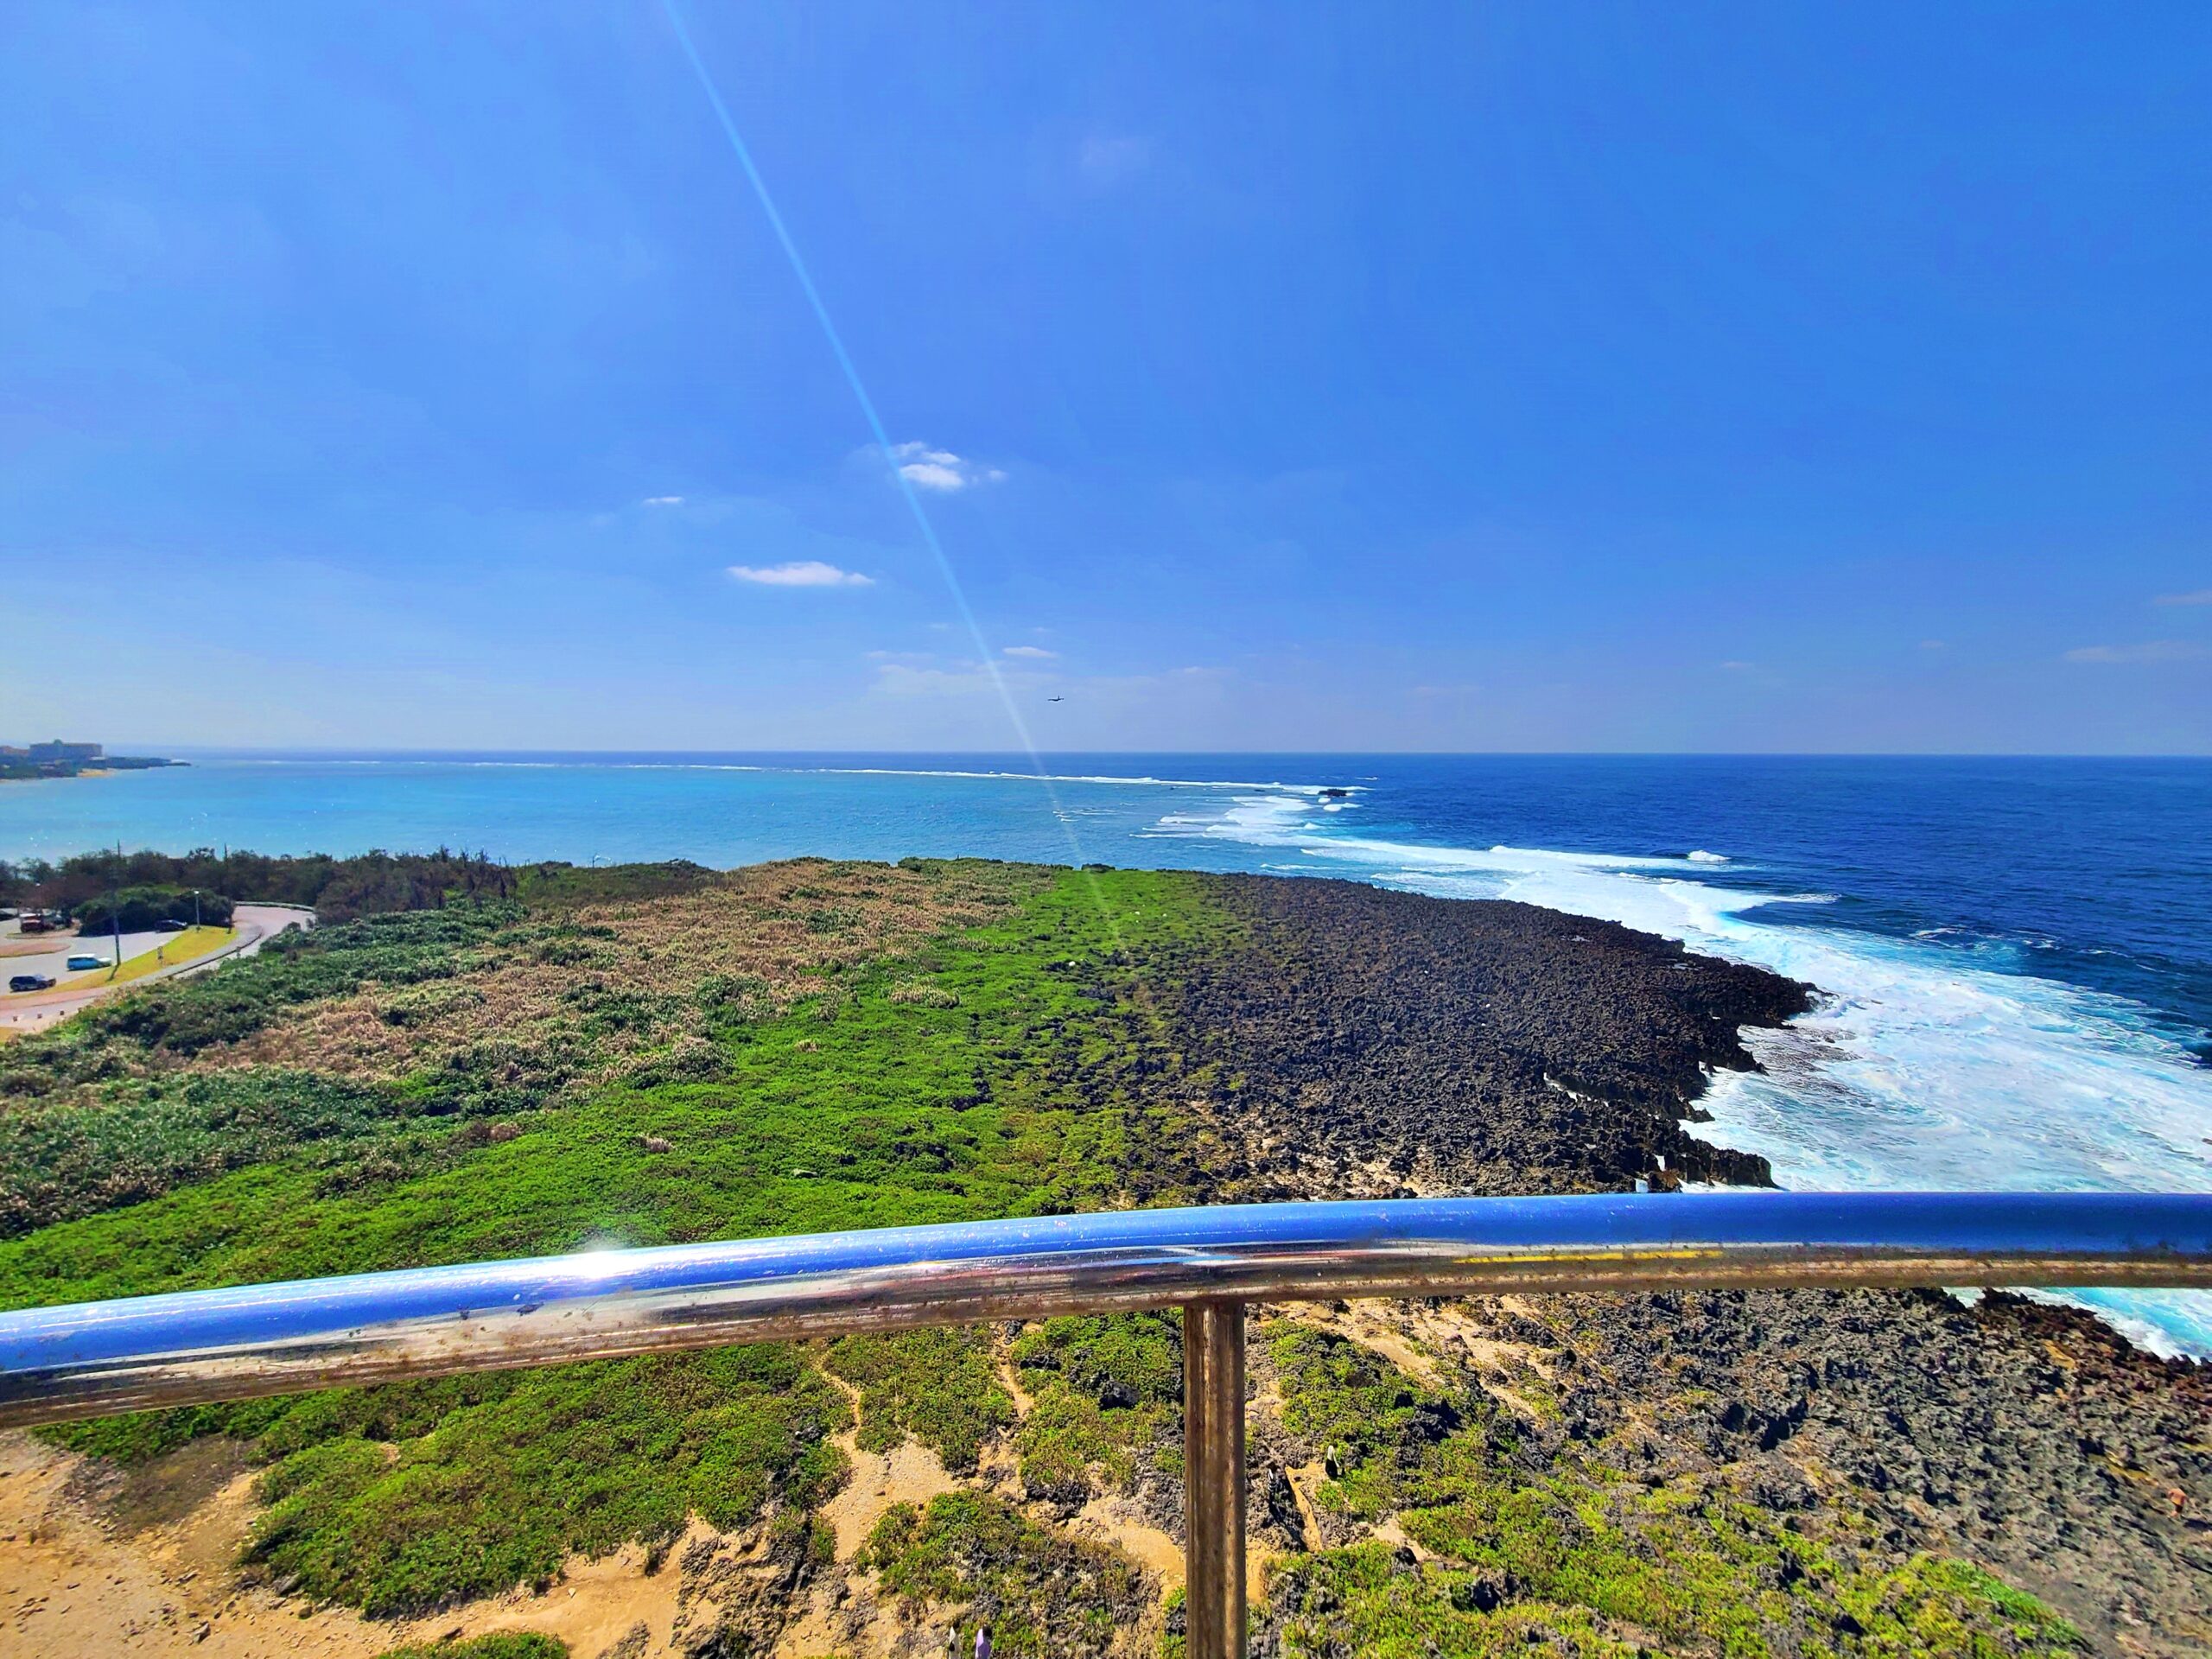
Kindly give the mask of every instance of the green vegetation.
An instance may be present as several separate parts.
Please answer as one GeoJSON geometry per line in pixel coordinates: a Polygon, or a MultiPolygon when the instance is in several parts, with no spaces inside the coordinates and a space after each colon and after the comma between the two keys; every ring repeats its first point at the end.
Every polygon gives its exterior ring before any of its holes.
{"type": "Polygon", "coordinates": [[[1137,1482],[1142,1461],[1180,1470],[1181,1344],[1179,1313],[1170,1311],[1122,1316],[1069,1316],[1044,1321],[1015,1341],[1011,1354],[1034,1402],[1015,1439],[1020,1475],[1027,1491],[1067,1510],[1080,1507],[1096,1485],[1125,1492],[1137,1482]]]}
{"type": "Polygon", "coordinates": [[[112,931],[119,925],[121,932],[148,931],[164,921],[198,922],[214,927],[226,926],[232,918],[233,901],[215,892],[197,893],[180,887],[142,885],[87,899],[73,906],[72,916],[83,934],[112,931]]]}
{"type": "MultiPolygon", "coordinates": [[[[217,975],[165,981],[130,998],[100,1004],[15,1058],[16,1071],[0,1076],[0,1090],[19,1095],[54,1094],[69,1084],[150,1072],[219,1045],[244,1040],[302,1004],[347,995],[371,982],[389,988],[460,978],[489,964],[477,951],[525,921],[524,912],[512,905],[473,905],[463,908],[382,917],[373,920],[279,933],[253,959],[229,965],[217,975]]],[[[509,942],[526,943],[531,935],[515,931],[509,942]]]]}
{"type": "Polygon", "coordinates": [[[548,1635],[524,1632],[493,1632],[471,1640],[410,1644],[386,1651],[378,1659],[568,1659],[569,1650],[567,1644],[548,1635]]]}
{"type": "Polygon", "coordinates": [[[0,781],[21,781],[73,778],[93,772],[154,769],[189,764],[163,758],[120,755],[105,755],[89,760],[45,759],[34,760],[18,756],[0,757],[0,781]]]}
{"type": "Polygon", "coordinates": [[[1747,1658],[1780,1654],[1911,1659],[1936,1655],[1970,1659],[2077,1659],[2090,1649],[2079,1633],[2038,1603],[1966,1564],[1921,1556],[1891,1574],[1852,1574],[1832,1589],[1747,1594],[1742,1576],[1751,1564],[1726,1561],[1659,1594],[1650,1580],[1679,1563],[1663,1551],[1627,1565],[1601,1540],[1597,1560],[1578,1560],[1580,1546],[1570,1547],[1562,1572],[1525,1581],[1450,1563],[1416,1562],[1378,1542],[1295,1558],[1272,1575],[1271,1597],[1286,1656],[1356,1653],[1401,1659],[1440,1653],[1497,1656],[1558,1651],[1593,1659],[1646,1659],[1656,1637],[1666,1651],[1717,1652],[1747,1658]],[[1695,1597],[1718,1589],[1720,1603],[1705,1610],[1692,1605],[1695,1597]],[[1662,1616],[1652,1623],[1637,1616],[1650,1610],[1662,1616]]]}
{"type": "Polygon", "coordinates": [[[766,1344],[705,1353],[590,1364],[442,1387],[305,1396],[274,1414],[257,1442],[264,1456],[297,1445],[262,1476],[258,1495],[269,1505],[248,1543],[247,1560],[374,1615],[402,1613],[518,1582],[546,1586],[571,1554],[607,1554],[632,1538],[664,1544],[680,1535],[692,1513],[726,1530],[754,1522],[774,1503],[805,1510],[831,1494],[846,1477],[843,1456],[826,1437],[850,1420],[843,1398],[788,1345],[766,1344]]]}
{"type": "Polygon", "coordinates": [[[379,1019],[403,1027],[436,1007],[459,1010],[473,994],[467,977],[494,963],[498,947],[524,950],[575,931],[567,923],[527,926],[516,906],[488,906],[405,915],[277,936],[257,957],[204,976],[159,982],[130,996],[98,1005],[45,1038],[11,1047],[0,1061],[0,1100],[16,1103],[0,1119],[0,1236],[154,1198],[183,1184],[266,1160],[289,1148],[295,1170],[313,1173],[317,1196],[381,1187],[443,1164],[481,1139],[446,1140],[477,1120],[535,1110],[588,1060],[589,1031],[577,1028],[564,1041],[527,1046],[493,1039],[452,1049],[436,1067],[399,1078],[350,1077],[288,1065],[185,1070],[201,1052],[247,1040],[293,1007],[378,986],[387,997],[379,1019]]]}
{"type": "Polygon", "coordinates": [[[404,1143],[390,1128],[404,1121],[410,1103],[387,1086],[289,1071],[260,1070],[192,1076],[123,1091],[109,1103],[67,1104],[14,1111],[0,1117],[0,1234],[15,1235],[58,1221],[141,1202],[181,1185],[319,1143],[385,1134],[387,1162],[401,1157],[404,1143]]]}
{"type": "Polygon", "coordinates": [[[996,1381],[988,1341],[976,1330],[925,1330],[890,1336],[853,1335],[830,1344],[824,1361],[830,1371],[861,1390],[861,1404],[858,1445],[863,1451],[887,1452],[909,1435],[938,1452],[950,1470],[972,1472],[985,1437],[1014,1421],[1013,1402],[996,1381]]]}
{"type": "Polygon", "coordinates": [[[1870,1529],[1847,1514],[1830,1514],[1812,1528],[1745,1503],[1719,1482],[1648,1489],[1619,1480],[1601,1463],[1602,1448],[1566,1452],[1539,1474],[1517,1456],[1518,1433],[1479,1398],[1425,1389],[1380,1356],[1332,1333],[1287,1320],[1268,1327],[1269,1354],[1281,1382],[1284,1426],[1319,1451],[1331,1474],[1317,1493],[1317,1509],[1368,1520],[1391,1514],[1420,1554],[1369,1542],[1291,1559],[1270,1584],[1286,1655],[1357,1652],[1385,1655],[1524,1653],[1534,1642],[1622,1659],[1649,1649],[1649,1638],[1745,1659],[1781,1651],[1803,1655],[2075,1655],[2084,1647],[2079,1633],[2034,1599],[1963,1563],[1917,1556],[1900,1570],[1867,1566],[1870,1529]]]}
{"type": "MultiPolygon", "coordinates": [[[[1200,1149],[1179,1116],[1189,1088],[1136,1088],[1183,1063],[1114,961],[1116,935],[1172,942],[1221,927],[1185,878],[1136,874],[1091,880],[996,866],[888,872],[828,867],[767,901],[766,922],[833,953],[848,933],[859,941],[785,1001],[769,975],[724,975],[701,996],[647,995],[555,963],[554,1038],[504,1020],[503,975],[540,973],[549,951],[658,950],[626,925],[490,905],[328,928],[282,953],[123,1001],[67,1036],[31,1039],[9,1058],[36,1081],[0,1123],[23,1155],[6,1160],[19,1236],[0,1245],[0,1299],[15,1305],[573,1248],[590,1239],[647,1243],[1096,1208],[1126,1199],[1134,1170],[1161,1197],[1192,1196],[1147,1148],[1200,1149]],[[465,1031],[397,1077],[346,1077],[217,1061],[281,1019],[371,995],[380,1010],[474,984],[486,998],[459,1016],[465,1031]],[[981,925],[876,951],[868,930],[892,887],[922,896],[958,883],[981,925]],[[957,1008],[893,996],[920,975],[957,997],[957,1008]],[[613,1073],[601,1063],[643,1029],[613,1073]]],[[[62,1432],[76,1446],[141,1458],[209,1433],[244,1436],[270,1464],[254,1558],[305,1592],[391,1613],[545,1576],[567,1553],[673,1535],[687,1507],[730,1525],[772,1508],[805,1510],[836,1489],[842,1461],[827,1438],[850,1420],[842,1398],[801,1350],[768,1349],[493,1376],[108,1421],[62,1432]],[[783,1368],[749,1395],[731,1382],[743,1366],[783,1368]]],[[[860,1391],[865,1445],[915,1433],[961,1467],[1012,1412],[973,1333],[925,1332],[836,1344],[823,1359],[860,1391]]],[[[440,1027],[378,1019],[411,1043],[440,1027]]]]}
{"type": "Polygon", "coordinates": [[[1143,1582],[1139,1571],[1111,1551],[1079,1542],[1029,1521],[1017,1510],[985,1494],[964,1491],[938,1496],[923,1510],[905,1503],[893,1506],[876,1526],[862,1551],[860,1564],[878,1571],[884,1592],[901,1598],[970,1608],[958,1630],[964,1652],[977,1624],[990,1623],[995,1651],[1011,1656],[1103,1652],[1117,1628],[1131,1620],[1143,1605],[1143,1582]]]}
{"type": "MultiPolygon", "coordinates": [[[[433,906],[329,925],[200,979],[154,983],[9,1048],[0,1064],[0,1306],[562,1250],[1235,1198],[1240,1163],[1192,1103],[1234,1084],[1153,1000],[1181,961],[1243,950],[1245,933],[1199,876],[915,861],[897,868],[808,861],[721,876],[689,866],[491,872],[470,897],[460,865],[398,861],[353,872],[446,880],[433,906]]],[[[1120,1493],[1152,1515],[1172,1510],[1181,1471],[1180,1319],[1170,1311],[736,1349],[430,1381],[106,1420],[54,1432],[77,1449],[139,1463],[213,1434],[242,1441],[262,1466],[248,1563],[276,1586],[388,1616],[552,1580],[572,1555],[674,1541],[694,1514],[725,1530],[758,1526],[796,1586],[835,1553],[819,1510],[849,1478],[840,1436],[871,1453],[912,1437],[979,1484],[1012,1459],[1026,1510],[974,1486],[885,1513],[858,1557],[886,1606],[956,1615],[963,1643],[988,1619],[1003,1654],[1100,1651],[1159,1611],[1132,1563],[1041,1518],[1120,1493]]],[[[1904,1554],[1847,1506],[1783,1515],[1750,1503],[1717,1473],[1640,1484],[1556,1431],[1557,1400],[1532,1372],[1511,1410],[1448,1363],[1419,1379],[1338,1332],[1299,1319],[1268,1325],[1256,1360],[1314,1513],[1330,1548],[1279,1560],[1264,1616],[1282,1654],[1556,1653],[2072,1655],[2081,1638],[2038,1603],[1963,1562],[1904,1554]]],[[[480,1659],[560,1653],[549,1639],[511,1633],[404,1652],[480,1659]]]]}
{"type": "MultiPolygon", "coordinates": [[[[28,903],[75,912],[119,889],[155,887],[225,893],[239,901],[298,904],[315,907],[325,920],[344,920],[367,914],[436,907],[456,899],[512,897],[528,878],[480,855],[441,851],[428,855],[394,855],[378,851],[343,859],[321,855],[282,858],[204,849],[185,855],[104,850],[72,856],[55,864],[41,859],[0,864],[0,903],[18,906],[28,903]]],[[[638,866],[632,871],[658,871],[669,866],[638,866]]]]}
{"type": "Polygon", "coordinates": [[[556,861],[517,867],[512,872],[514,897],[537,908],[571,908],[583,906],[637,901],[714,887],[721,879],[716,872],[688,860],[678,859],[662,862],[582,867],[556,861]]]}

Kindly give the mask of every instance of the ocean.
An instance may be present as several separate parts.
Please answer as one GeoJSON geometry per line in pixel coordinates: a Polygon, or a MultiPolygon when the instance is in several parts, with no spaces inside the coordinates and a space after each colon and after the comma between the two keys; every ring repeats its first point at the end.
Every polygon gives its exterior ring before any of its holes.
{"type": "MultiPolygon", "coordinates": [[[[1765,1154],[1785,1187],[2212,1189],[2212,761],[2177,760],[1088,755],[1044,758],[1045,779],[1008,756],[208,754],[187,768],[0,786],[0,858],[55,857],[99,846],[346,852],[450,847],[513,861],[691,859],[718,867],[807,853],[868,858],[950,855],[1336,876],[1455,898],[1501,897],[1618,921],[1810,982],[1827,995],[1812,1014],[1752,1040],[1765,1071],[1721,1076],[1705,1098],[1709,1139],[1765,1154]]],[[[2152,1349],[2212,1356],[2212,1294],[2070,1293],[2152,1349]]]]}

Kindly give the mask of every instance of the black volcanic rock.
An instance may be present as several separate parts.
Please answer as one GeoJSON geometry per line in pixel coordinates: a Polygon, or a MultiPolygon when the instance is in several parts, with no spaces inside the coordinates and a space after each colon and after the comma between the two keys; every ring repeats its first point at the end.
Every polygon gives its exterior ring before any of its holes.
{"type": "MultiPolygon", "coordinates": [[[[1768,1514],[1865,1515],[1876,1549],[1902,1564],[1922,1552],[1979,1561],[2075,1620],[2096,1653],[2193,1655],[2212,1623],[2212,1368],[2148,1356],[2085,1313],[1993,1293],[1971,1308],[1937,1291],[1806,1290],[1534,1298],[1541,1319],[1507,1300],[1471,1298],[1453,1305],[1471,1332],[1539,1355],[1559,1386],[1561,1420],[1521,1441],[1518,1455],[1541,1469],[1559,1447],[1605,1444],[1637,1483],[1715,1479],[1768,1514]]],[[[1224,1196],[1327,1198],[1420,1192],[1517,1193],[1623,1188],[1657,1166],[1692,1179],[1767,1183],[1764,1160],[1697,1141],[1681,1127],[1713,1069],[1751,1067],[1739,1028],[1776,1025],[1812,1006],[1815,988],[1612,925],[1510,903],[1443,900],[1324,880],[1210,878],[1248,933],[1243,945],[1154,965],[1186,1052],[1215,1066],[1211,1107],[1236,1152],[1211,1163],[1224,1196]]],[[[1462,1611],[1498,1607],[1516,1587],[1483,1581],[1454,1592],[1462,1611]]]]}
{"type": "Polygon", "coordinates": [[[1752,968],[1691,955],[1675,944],[1613,925],[1504,901],[1452,901],[1335,881],[1223,876],[1215,892],[1249,927],[1249,949],[1176,964],[1178,1025],[1243,1086],[1215,1103],[1256,1143],[1274,1136],[1306,1162],[1339,1165],[1362,1192],[1399,1183],[1433,1191],[1505,1193],[1622,1188],[1659,1166],[1694,1179],[1768,1185],[1765,1160],[1695,1141],[1681,1125],[1712,1068],[1752,1066],[1738,1028],[1777,1024],[1811,1006],[1813,988],[1752,968]]]}

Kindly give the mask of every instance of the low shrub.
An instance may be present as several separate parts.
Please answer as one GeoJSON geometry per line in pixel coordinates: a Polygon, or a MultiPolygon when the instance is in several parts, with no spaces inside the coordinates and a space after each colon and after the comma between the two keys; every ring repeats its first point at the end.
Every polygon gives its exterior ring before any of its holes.
{"type": "Polygon", "coordinates": [[[73,906],[71,913],[81,933],[88,935],[118,930],[124,933],[151,931],[164,920],[226,927],[232,922],[234,908],[232,899],[218,893],[200,892],[177,887],[146,886],[127,888],[114,895],[89,899],[73,906]]]}
{"type": "Polygon", "coordinates": [[[466,1640],[410,1644],[386,1651],[378,1659],[568,1659],[570,1650],[566,1643],[550,1636],[537,1632],[499,1631],[466,1640]]]}

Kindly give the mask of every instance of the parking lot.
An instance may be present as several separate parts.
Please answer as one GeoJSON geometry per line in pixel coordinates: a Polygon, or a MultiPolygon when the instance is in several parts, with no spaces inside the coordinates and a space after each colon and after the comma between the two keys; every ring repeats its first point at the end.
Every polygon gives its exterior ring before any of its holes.
{"type": "MultiPolygon", "coordinates": [[[[314,926],[314,912],[294,906],[244,904],[236,906],[230,943],[164,966],[153,974],[111,987],[101,970],[70,972],[66,966],[69,957],[84,953],[113,960],[114,938],[38,936],[25,940],[12,920],[0,926],[0,984],[17,974],[35,973],[55,978],[54,989],[26,993],[0,992],[0,1041],[44,1029],[104,996],[148,982],[149,978],[203,972],[219,963],[257,952],[266,939],[289,928],[314,926]]],[[[123,935],[124,963],[150,950],[174,947],[190,936],[153,931],[123,935]]]]}

